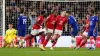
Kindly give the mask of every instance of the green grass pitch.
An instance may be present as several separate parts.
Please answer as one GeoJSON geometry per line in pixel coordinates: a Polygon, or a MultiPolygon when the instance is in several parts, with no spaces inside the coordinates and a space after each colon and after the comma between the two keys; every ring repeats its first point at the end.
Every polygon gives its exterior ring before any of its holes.
{"type": "Polygon", "coordinates": [[[75,50],[71,48],[55,48],[55,50],[51,50],[48,48],[46,48],[46,51],[40,51],[40,49],[38,48],[19,48],[21,49],[15,48],[0,48],[0,56],[100,56],[100,48],[98,48],[95,50],[87,50],[86,48],[82,48],[78,50],[75,50]]]}

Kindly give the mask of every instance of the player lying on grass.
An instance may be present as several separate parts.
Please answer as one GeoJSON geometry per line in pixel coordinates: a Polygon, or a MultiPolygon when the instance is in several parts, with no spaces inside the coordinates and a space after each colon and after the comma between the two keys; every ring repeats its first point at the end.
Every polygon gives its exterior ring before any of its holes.
{"type": "Polygon", "coordinates": [[[16,37],[16,31],[13,27],[12,23],[9,23],[8,27],[10,28],[6,31],[6,34],[3,41],[4,41],[4,46],[2,47],[10,47],[11,44],[13,48],[15,46],[17,45],[15,44],[14,41],[16,37]]]}
{"type": "MultiPolygon", "coordinates": [[[[31,39],[37,36],[41,35],[40,39],[41,43],[42,44],[43,44],[45,37],[43,26],[45,18],[45,11],[41,11],[40,14],[42,14],[38,16],[35,23],[34,24],[32,28],[32,30],[30,34],[26,36],[25,40],[31,39]]],[[[31,46],[31,43],[30,44],[31,46]]]]}
{"type": "Polygon", "coordinates": [[[53,10],[51,15],[48,16],[45,22],[47,23],[45,23],[46,27],[46,38],[44,42],[43,41],[43,46],[39,47],[42,49],[40,50],[45,50],[45,47],[52,36],[55,28],[55,24],[57,20],[56,17],[58,14],[57,10],[53,10]]]}
{"type": "Polygon", "coordinates": [[[54,34],[52,38],[52,42],[51,40],[52,44],[52,47],[49,49],[53,50],[54,47],[57,42],[58,38],[61,36],[63,28],[64,25],[67,32],[67,26],[66,21],[67,23],[66,11],[64,9],[59,16],[58,14],[57,18],[56,16],[57,21],[56,22],[54,34]]]}
{"type": "MultiPolygon", "coordinates": [[[[92,49],[91,46],[88,48],[91,49],[95,50],[96,42],[96,38],[98,34],[98,17],[95,15],[93,10],[92,10],[88,13],[90,14],[89,21],[89,28],[87,36],[82,45],[82,46],[79,46],[75,49],[77,49],[83,46],[83,44],[84,46],[86,42],[90,45],[90,41],[89,38],[93,36],[95,41],[94,42],[94,47],[92,49]]],[[[81,41],[80,40],[80,42],[81,42],[81,41]]]]}
{"type": "Polygon", "coordinates": [[[75,16],[72,16],[70,11],[67,11],[66,14],[68,18],[68,23],[71,27],[72,28],[71,35],[72,40],[71,38],[72,46],[72,47],[76,47],[76,43],[75,36],[77,36],[78,32],[78,26],[75,18],[73,17],[75,16]]]}

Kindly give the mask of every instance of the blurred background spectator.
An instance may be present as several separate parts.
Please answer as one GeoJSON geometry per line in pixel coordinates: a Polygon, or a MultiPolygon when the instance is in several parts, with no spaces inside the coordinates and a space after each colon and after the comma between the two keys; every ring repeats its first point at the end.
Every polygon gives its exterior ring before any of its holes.
{"type": "MultiPolygon", "coordinates": [[[[28,18],[28,20],[27,24],[28,22],[27,26],[27,33],[29,33],[29,30],[28,29],[31,29],[32,25],[33,23],[34,25],[35,20],[38,15],[40,15],[40,11],[45,10],[47,14],[46,16],[49,16],[47,15],[51,14],[52,9],[53,10],[56,10],[60,13],[61,10],[70,10],[77,20],[79,24],[80,27],[78,28],[81,28],[84,24],[80,22],[84,21],[82,20],[85,19],[87,14],[88,14],[88,11],[93,10],[95,10],[95,14],[96,12],[99,17],[100,18],[100,1],[96,1],[90,2],[91,1],[85,2],[45,2],[41,1],[43,2],[39,1],[31,1],[17,0],[6,0],[6,28],[7,30],[7,26],[9,22],[13,22],[14,24],[14,28],[16,28],[17,19],[20,13],[20,9],[23,8],[25,9],[25,14],[26,14],[28,18]]],[[[68,28],[68,32],[64,32],[64,30],[62,35],[69,35],[70,30],[71,30],[69,26],[68,28]]],[[[100,28],[100,25],[99,23],[99,27],[100,28]]],[[[100,29],[99,28],[99,31],[100,31],[100,29]]],[[[100,23],[100,19],[99,20],[100,23]]],[[[80,31],[80,29],[78,30],[80,31]]]]}

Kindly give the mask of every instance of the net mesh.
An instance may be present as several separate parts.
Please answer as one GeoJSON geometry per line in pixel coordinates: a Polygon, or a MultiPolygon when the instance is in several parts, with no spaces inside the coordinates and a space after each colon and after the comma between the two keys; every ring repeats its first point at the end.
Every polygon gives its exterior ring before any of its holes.
{"type": "MultiPolygon", "coordinates": [[[[20,8],[24,8],[25,10],[25,12],[28,18],[27,25],[27,33],[31,32],[30,31],[29,29],[30,29],[32,24],[34,23],[37,16],[41,14],[39,12],[43,10],[45,10],[47,14],[47,16],[50,15],[52,10],[57,9],[59,12],[59,14],[62,9],[70,10],[75,17],[78,23],[79,27],[79,32],[82,28],[82,27],[84,24],[83,20],[85,19],[87,15],[89,10],[95,10],[95,13],[98,15],[100,15],[100,1],[94,1],[80,2],[67,2],[69,1],[65,2],[56,2],[42,1],[44,0],[40,1],[36,1],[32,0],[33,1],[19,0],[6,0],[5,3],[6,1],[5,5],[6,3],[6,12],[5,25],[6,23],[5,27],[7,30],[8,26],[7,28],[8,23],[13,22],[14,26],[15,29],[17,26],[16,27],[17,23],[17,19],[20,13],[20,8]]],[[[63,29],[63,35],[62,33],[63,36],[70,35],[71,28],[69,27],[71,26],[68,26],[68,30],[66,33],[63,29]]],[[[100,24],[99,27],[100,29],[100,24]]]]}
{"type": "Polygon", "coordinates": [[[4,1],[0,0],[0,35],[4,34],[2,33],[3,31],[3,23],[2,25],[3,21],[3,8],[2,10],[3,6],[3,2],[4,1]]]}

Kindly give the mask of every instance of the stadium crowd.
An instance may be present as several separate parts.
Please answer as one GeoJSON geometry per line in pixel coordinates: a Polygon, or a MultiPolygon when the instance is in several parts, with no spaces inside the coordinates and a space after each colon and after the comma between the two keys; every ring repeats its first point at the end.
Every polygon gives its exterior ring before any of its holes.
{"type": "MultiPolygon", "coordinates": [[[[37,1],[31,1],[17,0],[6,0],[6,21],[5,19],[6,26],[6,30],[8,27],[7,28],[8,23],[13,22],[14,26],[15,29],[17,24],[17,19],[20,13],[20,9],[23,8],[24,8],[25,12],[26,16],[27,14],[28,19],[27,24],[27,33],[28,33],[31,31],[29,30],[28,29],[31,29],[32,24],[34,23],[36,18],[38,17],[36,16],[40,15],[40,12],[44,10],[46,11],[47,15],[46,16],[50,15],[53,9],[54,11],[56,9],[60,14],[60,11],[66,9],[66,10],[70,10],[77,20],[78,24],[79,22],[79,27],[80,29],[78,30],[82,30],[81,29],[84,24],[84,20],[88,14],[88,11],[91,10],[95,10],[95,12],[100,18],[100,2],[95,1],[91,2],[45,2],[41,1],[43,2],[37,1]]],[[[63,29],[63,34],[61,35],[69,35],[70,29],[71,31],[70,27],[68,27],[68,31],[66,32],[65,33],[63,29]]],[[[100,23],[100,20],[99,21],[100,23]]]]}

